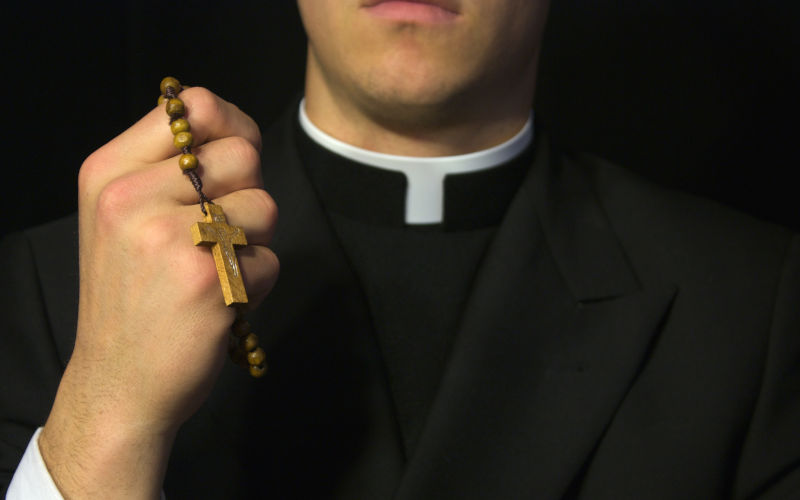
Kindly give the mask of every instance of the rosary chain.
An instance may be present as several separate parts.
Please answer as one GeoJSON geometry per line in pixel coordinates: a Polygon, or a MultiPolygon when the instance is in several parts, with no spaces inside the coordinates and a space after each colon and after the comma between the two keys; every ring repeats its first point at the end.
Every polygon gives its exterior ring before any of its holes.
{"type": "MultiPolygon", "coordinates": [[[[179,165],[184,174],[188,176],[194,188],[198,194],[200,207],[203,214],[207,215],[205,204],[214,204],[203,192],[203,184],[197,172],[199,164],[197,157],[193,154],[191,148],[193,140],[188,121],[184,118],[185,108],[183,101],[177,97],[183,89],[178,80],[172,77],[167,77],[162,80],[160,88],[161,94],[158,101],[159,105],[166,101],[166,111],[170,118],[169,124],[174,136],[173,140],[174,144],[182,153],[179,159],[179,165]]],[[[232,325],[229,340],[229,355],[235,363],[247,368],[252,377],[259,378],[267,372],[266,356],[264,350],[259,345],[259,339],[251,330],[251,326],[244,316],[246,311],[244,304],[234,304],[236,312],[236,317],[232,325]]]]}
{"type": "MultiPolygon", "coordinates": [[[[203,183],[196,171],[198,164],[196,157],[192,154],[191,147],[192,138],[188,128],[188,123],[187,121],[186,131],[180,131],[188,135],[188,143],[179,147],[183,155],[190,155],[194,158],[193,167],[189,168],[184,168],[183,164],[181,164],[184,174],[188,176],[194,188],[198,194],[200,207],[203,214],[207,215],[204,203],[214,204],[203,192],[203,183]]],[[[183,90],[179,83],[175,80],[174,82],[168,82],[164,87],[164,96],[168,102],[173,99],[178,99],[178,93],[183,90]],[[177,84],[177,88],[173,85],[177,84]]],[[[169,106],[167,111],[170,117],[170,126],[177,120],[185,120],[183,117],[184,108],[180,105],[180,114],[177,110],[170,114],[169,106]]],[[[178,146],[177,139],[176,146],[178,146]]]]}

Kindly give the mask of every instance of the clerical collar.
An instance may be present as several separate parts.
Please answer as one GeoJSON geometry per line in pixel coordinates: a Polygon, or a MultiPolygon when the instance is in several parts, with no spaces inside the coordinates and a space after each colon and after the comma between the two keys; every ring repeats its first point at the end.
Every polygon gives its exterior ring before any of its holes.
{"type": "MultiPolygon", "coordinates": [[[[304,98],[300,103],[298,117],[303,132],[315,143],[328,151],[357,164],[365,165],[387,171],[401,173],[405,179],[404,223],[408,225],[420,225],[443,224],[449,204],[453,208],[451,200],[445,198],[446,184],[465,184],[459,181],[479,179],[473,175],[467,175],[493,170],[497,167],[507,165],[517,158],[533,143],[533,121],[531,117],[516,135],[503,143],[488,149],[467,154],[442,157],[415,157],[384,154],[353,146],[332,137],[315,126],[306,115],[304,98]]],[[[510,178],[506,169],[502,169],[484,180],[510,178]]],[[[497,190],[491,188],[484,194],[487,196],[497,190]]],[[[498,200],[488,200],[494,204],[498,200]]],[[[515,180],[518,175],[511,175],[515,180]]]]}

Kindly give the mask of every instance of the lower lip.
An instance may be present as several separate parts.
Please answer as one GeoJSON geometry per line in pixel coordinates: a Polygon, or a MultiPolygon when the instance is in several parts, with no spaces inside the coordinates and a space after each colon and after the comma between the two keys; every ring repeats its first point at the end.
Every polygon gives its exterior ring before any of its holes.
{"type": "Polygon", "coordinates": [[[365,8],[368,12],[374,16],[390,20],[426,24],[441,24],[451,22],[457,18],[459,14],[431,4],[398,0],[390,0],[365,8]]]}

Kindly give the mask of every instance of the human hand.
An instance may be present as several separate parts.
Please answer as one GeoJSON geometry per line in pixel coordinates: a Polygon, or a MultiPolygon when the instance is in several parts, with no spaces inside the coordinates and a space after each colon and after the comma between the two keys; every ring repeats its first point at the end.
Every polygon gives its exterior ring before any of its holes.
{"type": "MultiPolygon", "coordinates": [[[[60,490],[84,497],[95,487],[102,497],[151,495],[158,492],[176,429],[202,404],[211,389],[226,355],[228,331],[236,313],[224,305],[216,268],[208,248],[193,246],[190,226],[202,218],[196,192],[180,168],[163,104],[86,159],[79,176],[80,302],[76,344],[39,442],[43,457],[60,490]]],[[[260,302],[272,286],[278,274],[278,260],[267,247],[278,214],[273,201],[263,189],[260,173],[260,134],[255,123],[239,109],[202,88],[190,88],[179,95],[186,106],[206,195],[224,208],[230,224],[243,227],[250,245],[237,253],[251,304],[260,302]]]]}

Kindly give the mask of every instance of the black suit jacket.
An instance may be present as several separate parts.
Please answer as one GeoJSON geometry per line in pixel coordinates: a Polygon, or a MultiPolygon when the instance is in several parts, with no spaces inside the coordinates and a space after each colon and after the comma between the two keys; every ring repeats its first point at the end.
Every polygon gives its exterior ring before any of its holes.
{"type": "MultiPolygon", "coordinates": [[[[278,285],[252,320],[268,352],[270,375],[255,381],[229,363],[206,405],[181,428],[164,485],[169,498],[396,498],[401,499],[536,498],[635,499],[800,498],[800,245],[792,234],[708,202],[659,189],[595,158],[558,152],[539,136],[535,162],[516,196],[478,272],[440,388],[414,454],[404,456],[394,409],[363,292],[298,159],[291,116],[266,135],[264,174],[266,185],[280,207],[281,217],[273,246],[283,265],[278,285]]],[[[33,430],[44,421],[73,344],[77,306],[77,248],[75,217],[10,237],[1,248],[6,280],[1,292],[2,350],[0,368],[0,462],[5,486],[33,430]]]]}

